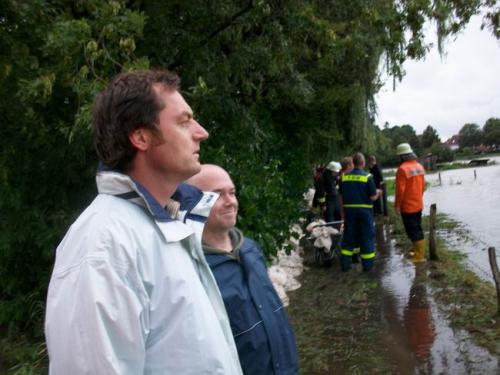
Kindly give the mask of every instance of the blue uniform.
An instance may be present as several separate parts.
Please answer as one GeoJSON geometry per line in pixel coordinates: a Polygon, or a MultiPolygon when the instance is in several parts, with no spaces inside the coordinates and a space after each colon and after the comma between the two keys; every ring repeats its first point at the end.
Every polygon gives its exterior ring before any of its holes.
{"type": "Polygon", "coordinates": [[[230,321],[231,326],[238,351],[244,375],[297,375],[299,371],[297,349],[294,334],[283,305],[270,281],[262,252],[256,242],[245,237],[237,254],[228,255],[224,254],[209,253],[205,244],[205,256],[211,268],[220,289],[230,321]]]}
{"type": "Polygon", "coordinates": [[[362,263],[364,271],[369,271],[373,266],[373,261],[375,256],[374,241],[373,204],[370,197],[376,194],[376,190],[374,180],[372,176],[361,169],[355,168],[350,172],[343,175],[340,188],[343,200],[344,214],[344,230],[341,253],[341,260],[342,270],[346,271],[350,269],[352,261],[353,250],[359,246],[362,263]]]}

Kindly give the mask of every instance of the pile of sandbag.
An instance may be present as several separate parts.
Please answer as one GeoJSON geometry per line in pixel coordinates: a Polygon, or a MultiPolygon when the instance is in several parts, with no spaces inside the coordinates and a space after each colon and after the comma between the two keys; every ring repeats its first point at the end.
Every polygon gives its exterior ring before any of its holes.
{"type": "Polygon", "coordinates": [[[332,243],[332,236],[340,232],[337,229],[330,226],[325,226],[326,222],[323,220],[319,219],[310,223],[306,228],[306,232],[310,233],[310,237],[314,240],[314,247],[320,248],[324,248],[326,252],[331,251],[332,243]]]}
{"type": "Polygon", "coordinates": [[[300,288],[301,284],[295,279],[303,272],[303,259],[301,255],[301,250],[299,246],[299,240],[303,235],[302,230],[299,225],[292,225],[290,238],[286,241],[288,246],[293,248],[288,254],[284,249],[280,250],[277,254],[268,270],[269,276],[280,298],[285,306],[289,306],[289,299],[286,292],[300,288]]]}
{"type": "MultiPolygon", "coordinates": [[[[304,242],[314,241],[314,247],[325,248],[325,251],[331,251],[332,245],[332,235],[338,234],[338,230],[330,226],[322,226],[326,222],[318,219],[307,225],[305,234],[299,224],[294,224],[290,229],[290,237],[285,243],[286,246],[293,249],[288,253],[282,249],[277,254],[268,270],[269,276],[280,298],[285,306],[289,306],[289,299],[286,292],[300,288],[301,284],[295,279],[301,274],[304,269],[303,261],[304,249],[300,246],[301,240],[304,236],[304,242]]],[[[310,188],[303,196],[307,209],[311,210],[315,190],[310,188]]]]}
{"type": "Polygon", "coordinates": [[[311,209],[312,208],[315,191],[315,189],[311,188],[309,188],[307,192],[303,194],[303,198],[307,209],[311,209]]]}

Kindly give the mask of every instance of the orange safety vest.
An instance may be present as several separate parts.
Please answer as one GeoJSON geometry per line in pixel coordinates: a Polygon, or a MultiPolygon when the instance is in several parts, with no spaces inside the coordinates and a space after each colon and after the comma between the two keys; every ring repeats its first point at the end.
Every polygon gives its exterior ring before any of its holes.
{"type": "Polygon", "coordinates": [[[395,202],[395,208],[405,213],[413,213],[421,211],[423,208],[423,195],[425,188],[425,170],[422,165],[415,160],[410,160],[402,163],[398,169],[396,175],[395,202]]]}

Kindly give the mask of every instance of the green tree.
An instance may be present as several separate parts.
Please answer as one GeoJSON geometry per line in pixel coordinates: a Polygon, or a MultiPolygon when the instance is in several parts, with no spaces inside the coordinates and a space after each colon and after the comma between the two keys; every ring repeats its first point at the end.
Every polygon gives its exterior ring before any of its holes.
{"type": "Polygon", "coordinates": [[[57,244],[75,216],[95,195],[94,175],[97,161],[92,151],[89,133],[90,108],[93,96],[111,76],[123,70],[139,66],[145,61],[134,56],[133,40],[141,35],[144,22],[143,15],[125,8],[118,2],[83,2],[71,3],[2,1],[0,21],[0,109],[2,125],[0,129],[0,213],[0,326],[29,333],[32,327],[36,335],[42,336],[40,325],[43,314],[43,304],[57,244]]]}
{"type": "Polygon", "coordinates": [[[384,127],[382,133],[385,138],[389,140],[391,149],[388,161],[389,160],[390,164],[397,164],[398,160],[397,155],[395,154],[397,146],[401,143],[409,143],[414,151],[419,154],[420,146],[420,142],[416,132],[414,128],[411,125],[407,124],[406,125],[389,127],[389,126],[384,127]]]}
{"type": "Polygon", "coordinates": [[[406,140],[416,151],[419,147],[419,140],[415,130],[411,125],[402,125],[401,128],[400,136],[402,137],[403,141],[406,140]]]}
{"type": "Polygon", "coordinates": [[[441,142],[440,138],[436,130],[432,126],[428,125],[423,132],[421,136],[420,143],[421,148],[426,149],[430,148],[433,144],[440,144],[441,142]]]}
{"type": "Polygon", "coordinates": [[[481,144],[483,140],[483,133],[479,125],[472,123],[468,123],[463,126],[460,130],[458,136],[459,134],[459,142],[460,148],[468,147],[472,148],[481,144]]]}
{"type": "Polygon", "coordinates": [[[489,118],[486,122],[483,127],[483,134],[485,143],[490,146],[494,146],[499,147],[500,145],[500,118],[489,118]]]}
{"type": "Polygon", "coordinates": [[[429,150],[432,154],[437,156],[437,161],[440,162],[449,162],[453,161],[455,156],[453,151],[445,145],[440,143],[433,143],[429,150]]]}

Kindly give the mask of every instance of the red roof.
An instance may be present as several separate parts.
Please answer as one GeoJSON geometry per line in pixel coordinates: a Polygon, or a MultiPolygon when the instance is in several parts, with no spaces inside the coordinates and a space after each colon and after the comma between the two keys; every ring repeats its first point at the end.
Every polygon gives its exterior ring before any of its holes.
{"type": "Polygon", "coordinates": [[[459,144],[459,137],[458,135],[454,135],[443,143],[447,144],[445,145],[452,146],[458,146],[459,144]]]}

